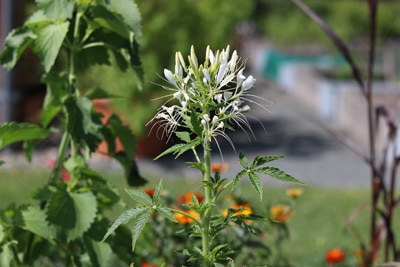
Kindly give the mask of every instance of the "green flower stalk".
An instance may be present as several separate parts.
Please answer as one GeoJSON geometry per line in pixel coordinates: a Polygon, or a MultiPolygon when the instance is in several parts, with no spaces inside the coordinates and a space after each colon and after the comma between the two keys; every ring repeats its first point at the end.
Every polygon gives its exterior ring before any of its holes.
{"type": "MultiPolygon", "coordinates": [[[[211,183],[210,166],[211,141],[218,136],[223,136],[234,146],[225,132],[225,128],[232,128],[231,123],[234,122],[244,130],[243,124],[250,130],[250,126],[245,115],[250,109],[246,102],[255,103],[253,94],[249,94],[249,90],[253,87],[256,80],[250,74],[247,78],[244,74],[244,65],[235,50],[231,55],[229,46],[223,50],[214,52],[207,46],[204,64],[199,64],[193,45],[186,64],[180,52],[176,52],[174,72],[165,68],[164,74],[169,86],[163,87],[171,92],[168,101],[161,107],[153,119],[162,126],[164,134],[169,137],[179,129],[188,132],[187,139],[192,134],[197,135],[193,144],[192,150],[195,154],[201,167],[205,191],[205,204],[206,208],[201,219],[202,241],[202,249],[204,266],[210,266],[212,260],[209,256],[211,246],[210,221],[216,198],[212,193],[211,188],[207,185],[211,183]],[[203,161],[199,160],[193,147],[201,144],[203,148],[203,161]],[[170,102],[174,103],[170,105],[166,105],[170,102]]],[[[178,132],[178,136],[183,134],[178,132]]]]}
{"type": "MultiPolygon", "coordinates": [[[[190,228],[190,237],[201,237],[201,248],[195,246],[183,249],[182,254],[189,257],[187,261],[198,261],[203,267],[220,266],[234,266],[233,251],[229,244],[218,244],[218,236],[222,230],[229,227],[234,223],[240,226],[246,231],[253,232],[257,231],[245,223],[249,220],[267,220],[263,216],[252,214],[234,216],[235,210],[228,211],[227,215],[222,215],[216,211],[217,201],[222,191],[230,187],[234,190],[243,176],[247,176],[255,190],[262,200],[263,183],[258,174],[264,174],[282,181],[302,183],[278,168],[264,165],[269,162],[280,159],[280,156],[258,156],[250,163],[241,151],[239,155],[239,162],[243,169],[232,180],[222,179],[218,172],[211,173],[211,145],[213,141],[217,143],[217,136],[223,136],[234,147],[232,142],[224,131],[234,129],[233,124],[238,125],[243,131],[252,130],[246,116],[250,109],[249,104],[255,104],[265,108],[259,100],[263,99],[249,92],[256,81],[252,75],[244,76],[244,61],[240,60],[235,50],[230,54],[229,45],[226,49],[214,52],[207,46],[204,63],[200,64],[192,46],[187,63],[180,52],[176,53],[174,72],[165,68],[164,73],[168,85],[163,87],[171,93],[166,96],[167,100],[150,122],[154,127],[158,127],[163,135],[170,137],[175,134],[181,142],[170,147],[156,158],[169,154],[173,154],[177,157],[188,151],[192,151],[197,161],[188,163],[202,173],[204,192],[204,201],[199,202],[194,196],[189,207],[199,215],[199,219],[195,218],[183,211],[179,211],[180,214],[193,219],[195,225],[190,228]],[[198,155],[196,147],[202,146],[203,153],[202,158],[198,155]]],[[[130,220],[135,221],[132,231],[132,248],[134,248],[139,235],[151,213],[155,211],[170,220],[177,221],[173,214],[177,210],[163,206],[161,202],[162,183],[160,183],[152,199],[140,190],[128,190],[130,197],[140,204],[138,207],[128,210],[119,217],[110,228],[104,238],[105,239],[120,225],[130,220]]]]}

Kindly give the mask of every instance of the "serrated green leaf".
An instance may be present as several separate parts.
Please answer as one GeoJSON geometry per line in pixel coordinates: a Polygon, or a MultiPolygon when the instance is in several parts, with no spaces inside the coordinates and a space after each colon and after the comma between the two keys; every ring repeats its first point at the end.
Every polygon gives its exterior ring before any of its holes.
{"type": "Polygon", "coordinates": [[[233,191],[237,186],[239,182],[244,175],[248,173],[247,170],[243,170],[239,172],[235,177],[233,181],[232,190],[233,191]]]}
{"type": "Polygon", "coordinates": [[[46,73],[48,73],[52,67],[59,53],[59,51],[68,31],[69,26],[69,22],[65,22],[61,23],[56,23],[47,25],[41,28],[37,33],[37,38],[34,43],[34,48],[35,52],[39,54],[46,73]]]}
{"type": "Polygon", "coordinates": [[[283,171],[278,168],[269,166],[265,167],[264,167],[256,169],[253,171],[265,174],[271,177],[272,178],[285,182],[300,184],[304,185],[306,183],[304,183],[300,181],[283,171]]]}
{"type": "Polygon", "coordinates": [[[26,123],[21,123],[11,122],[0,125],[0,150],[9,144],[16,142],[30,140],[43,139],[48,136],[50,132],[48,130],[44,129],[37,125],[26,123]]]}
{"type": "Polygon", "coordinates": [[[23,146],[25,157],[27,158],[28,162],[31,162],[32,160],[32,156],[35,149],[38,144],[41,140],[28,140],[23,142],[23,146]]]}
{"type": "Polygon", "coordinates": [[[91,266],[96,267],[106,267],[110,266],[110,261],[112,257],[113,252],[109,244],[105,243],[97,242],[93,240],[86,237],[83,239],[86,250],[87,249],[90,259],[91,266]]]}
{"type": "Polygon", "coordinates": [[[35,234],[48,240],[54,239],[56,237],[56,233],[55,228],[49,225],[46,219],[46,215],[44,210],[40,209],[39,206],[30,206],[21,211],[24,227],[23,225],[23,229],[27,230],[35,234]]]}
{"type": "Polygon", "coordinates": [[[73,200],[70,194],[64,189],[59,189],[50,197],[47,213],[47,217],[49,222],[56,225],[60,226],[66,229],[71,229],[76,226],[77,222],[77,213],[75,205],[73,200]]]}
{"type": "Polygon", "coordinates": [[[75,207],[76,217],[76,224],[72,229],[68,230],[67,237],[67,241],[75,240],[80,237],[89,229],[91,225],[94,221],[96,217],[97,209],[97,204],[95,195],[91,192],[86,192],[84,193],[72,193],[70,194],[73,201],[75,207]]]}
{"type": "Polygon", "coordinates": [[[112,11],[115,15],[115,13],[119,14],[119,19],[125,23],[129,28],[129,29],[135,33],[135,35],[140,36],[141,34],[141,18],[140,11],[135,1],[131,0],[110,0],[109,2],[108,9],[112,11]]]}
{"type": "Polygon", "coordinates": [[[191,135],[187,132],[175,132],[175,135],[181,140],[187,143],[189,143],[191,141],[190,136],[191,135]]]}
{"type": "Polygon", "coordinates": [[[249,168],[248,167],[248,161],[246,157],[242,151],[240,151],[239,154],[239,162],[241,166],[245,169],[249,168]]]}
{"type": "Polygon", "coordinates": [[[26,27],[15,29],[10,32],[6,38],[5,42],[4,49],[0,55],[0,63],[6,67],[9,70],[13,68],[27,47],[30,46],[37,37],[32,30],[26,27]]]}
{"type": "Polygon", "coordinates": [[[282,156],[256,156],[251,165],[251,169],[253,169],[266,163],[273,161],[278,160],[284,157],[282,156]]]}
{"type": "Polygon", "coordinates": [[[193,149],[199,145],[201,144],[200,139],[198,138],[191,141],[191,142],[186,144],[178,151],[177,151],[175,158],[177,158],[187,151],[193,149]]]}
{"type": "Polygon", "coordinates": [[[115,115],[110,116],[110,117],[107,122],[107,126],[111,128],[115,135],[120,141],[128,158],[128,160],[132,160],[133,156],[136,151],[136,138],[134,134],[132,132],[130,128],[123,124],[121,120],[115,115]]]}
{"type": "Polygon", "coordinates": [[[163,216],[168,219],[174,222],[178,222],[177,221],[175,217],[168,207],[167,207],[163,205],[159,204],[157,207],[157,211],[163,216]]]}
{"type": "Polygon", "coordinates": [[[140,203],[141,204],[150,205],[152,204],[152,200],[148,194],[140,190],[130,189],[125,189],[125,190],[132,199],[140,203]]]}
{"type": "Polygon", "coordinates": [[[260,198],[261,201],[262,199],[262,195],[263,185],[262,181],[258,175],[257,175],[253,172],[249,172],[248,175],[249,175],[249,179],[253,187],[256,191],[258,194],[260,198]]]}
{"type": "Polygon", "coordinates": [[[126,39],[129,40],[129,29],[125,26],[128,26],[123,22],[118,19],[119,15],[119,14],[114,13],[103,6],[96,5],[98,6],[94,7],[92,11],[93,15],[93,21],[98,24],[97,25],[102,27],[117,34],[126,39]]]}
{"type": "Polygon", "coordinates": [[[50,18],[54,20],[61,20],[70,19],[72,16],[74,9],[75,0],[36,0],[38,7],[50,18]]]}
{"type": "Polygon", "coordinates": [[[147,183],[147,180],[145,179],[140,175],[138,167],[135,160],[129,160],[129,157],[123,152],[118,152],[113,155],[113,156],[122,166],[124,168],[125,176],[127,180],[128,185],[137,187],[143,185],[147,183]]]}
{"type": "Polygon", "coordinates": [[[127,210],[122,213],[114,222],[108,230],[106,234],[104,236],[102,240],[103,243],[117,228],[123,224],[127,223],[129,220],[134,219],[137,215],[142,213],[146,211],[151,209],[151,207],[145,206],[140,206],[142,207],[132,208],[127,210]]]}
{"type": "Polygon", "coordinates": [[[172,146],[167,149],[156,157],[155,156],[155,160],[156,160],[166,155],[173,153],[177,153],[182,147],[186,146],[186,144],[176,144],[172,146]]]}
{"type": "Polygon", "coordinates": [[[191,113],[190,120],[191,126],[194,133],[196,133],[197,136],[201,136],[202,134],[202,130],[201,121],[196,111],[192,111],[191,113]]]}
{"type": "Polygon", "coordinates": [[[151,214],[152,213],[151,209],[148,209],[143,212],[138,214],[135,219],[134,223],[132,227],[132,251],[134,251],[136,244],[137,240],[139,237],[151,214]]]}
{"type": "Polygon", "coordinates": [[[163,183],[161,178],[160,180],[153,195],[153,203],[156,204],[159,202],[161,194],[162,194],[163,187],[163,183]]]}

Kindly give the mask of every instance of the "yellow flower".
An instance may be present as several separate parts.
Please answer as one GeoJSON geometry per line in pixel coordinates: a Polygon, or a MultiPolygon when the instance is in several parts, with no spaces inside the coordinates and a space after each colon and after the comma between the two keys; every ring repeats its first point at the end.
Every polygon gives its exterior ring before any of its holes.
{"type": "MultiPolygon", "coordinates": [[[[193,218],[190,217],[180,213],[176,212],[174,212],[174,215],[179,224],[189,224],[194,222],[193,218]]],[[[189,210],[187,211],[183,211],[186,213],[197,219],[200,219],[200,215],[196,212],[193,210],[189,210]]]]}
{"type": "Polygon", "coordinates": [[[272,207],[270,211],[270,219],[276,222],[281,223],[289,221],[292,216],[294,216],[295,211],[290,208],[289,206],[285,205],[277,205],[273,207],[272,207]]]}
{"type": "Polygon", "coordinates": [[[295,199],[299,197],[299,196],[303,194],[303,189],[299,188],[292,188],[287,190],[286,191],[286,195],[287,195],[292,198],[295,199]]]}
{"type": "MultiPolygon", "coordinates": [[[[233,217],[241,215],[245,215],[252,214],[252,208],[250,204],[245,202],[243,203],[235,203],[229,208],[236,210],[238,210],[231,216],[233,217]]],[[[226,209],[222,211],[222,215],[226,217],[228,213],[228,209],[226,209]]],[[[248,220],[243,220],[247,223],[250,221],[248,220]]]]}

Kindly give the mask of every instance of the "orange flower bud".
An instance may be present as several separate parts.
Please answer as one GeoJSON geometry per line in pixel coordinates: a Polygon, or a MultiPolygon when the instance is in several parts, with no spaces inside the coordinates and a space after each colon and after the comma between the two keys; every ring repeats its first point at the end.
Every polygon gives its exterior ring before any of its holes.
{"type": "Polygon", "coordinates": [[[330,250],[325,254],[325,259],[326,263],[330,264],[334,264],[342,262],[345,258],[345,254],[343,250],[339,248],[335,248],[330,250]]]}
{"type": "Polygon", "coordinates": [[[286,190],[286,195],[287,195],[292,198],[295,199],[299,197],[299,196],[303,194],[303,189],[299,188],[294,188],[286,190]]]}
{"type": "Polygon", "coordinates": [[[214,163],[212,164],[211,165],[211,171],[214,172],[221,172],[227,170],[229,168],[229,164],[227,163],[220,164],[218,163],[214,163]]]}
{"type": "Polygon", "coordinates": [[[182,204],[193,204],[192,199],[192,195],[196,197],[199,203],[200,203],[204,200],[204,196],[199,192],[194,192],[190,191],[185,194],[177,198],[177,201],[182,204]]]}

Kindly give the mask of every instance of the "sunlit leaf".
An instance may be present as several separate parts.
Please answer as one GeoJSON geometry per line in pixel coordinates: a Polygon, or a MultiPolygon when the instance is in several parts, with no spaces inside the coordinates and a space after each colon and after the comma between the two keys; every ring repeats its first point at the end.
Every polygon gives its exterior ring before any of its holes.
{"type": "Polygon", "coordinates": [[[140,36],[141,34],[141,18],[140,11],[135,1],[131,0],[110,0],[108,4],[108,9],[113,11],[113,13],[116,13],[120,15],[119,18],[121,20],[136,34],[134,35],[140,36]]]}
{"type": "Polygon", "coordinates": [[[248,175],[249,175],[249,179],[253,187],[256,191],[261,199],[262,199],[262,195],[263,185],[262,181],[258,175],[257,175],[253,172],[249,172],[248,175]]]}
{"type": "Polygon", "coordinates": [[[37,33],[37,38],[34,44],[34,50],[38,53],[40,57],[46,73],[50,71],[59,53],[61,46],[68,31],[69,26],[69,22],[64,22],[62,23],[56,23],[47,25],[41,28],[37,33]]]}
{"type": "Polygon", "coordinates": [[[44,129],[37,125],[26,123],[21,123],[11,122],[0,125],[0,150],[9,144],[16,142],[31,140],[43,139],[47,137],[50,133],[48,130],[44,129]]]}
{"type": "Polygon", "coordinates": [[[256,156],[251,165],[251,168],[254,168],[262,165],[269,162],[281,159],[284,156],[256,156]]]}
{"type": "Polygon", "coordinates": [[[181,140],[187,143],[189,143],[191,141],[190,134],[187,132],[175,132],[175,135],[181,140]]]}
{"type": "Polygon", "coordinates": [[[298,184],[304,184],[302,185],[306,184],[298,180],[292,176],[283,171],[278,168],[269,166],[265,167],[264,167],[256,169],[253,171],[265,174],[271,177],[272,178],[285,182],[295,183],[298,184]]]}
{"type": "Polygon", "coordinates": [[[44,11],[46,15],[50,18],[54,20],[63,20],[71,18],[74,10],[74,0],[36,0],[36,2],[39,8],[44,11]]]}
{"type": "Polygon", "coordinates": [[[152,212],[151,209],[148,209],[138,214],[135,218],[134,223],[132,227],[132,251],[134,251],[136,244],[137,240],[139,237],[150,216],[152,212]]]}
{"type": "Polygon", "coordinates": [[[142,207],[132,208],[127,210],[122,213],[114,222],[108,230],[106,234],[104,236],[102,240],[104,242],[117,228],[123,224],[127,223],[129,220],[134,219],[137,215],[142,213],[146,211],[146,210],[150,210],[150,207],[146,206],[140,206],[142,207]]]}
{"type": "Polygon", "coordinates": [[[91,225],[94,221],[96,217],[97,209],[97,205],[96,198],[92,192],[86,192],[84,193],[72,193],[70,194],[73,201],[75,207],[76,217],[76,223],[74,227],[68,231],[67,238],[68,241],[74,240],[80,237],[89,229],[91,225]]]}
{"type": "Polygon", "coordinates": [[[248,168],[248,161],[246,157],[242,151],[240,151],[239,154],[239,162],[242,167],[246,169],[248,168]]]}
{"type": "Polygon", "coordinates": [[[168,219],[174,222],[178,222],[177,221],[175,217],[168,207],[167,207],[163,205],[159,204],[157,207],[157,211],[163,216],[168,219]]]}
{"type": "Polygon", "coordinates": [[[18,29],[12,30],[8,35],[5,41],[4,49],[0,55],[0,63],[6,67],[9,70],[13,68],[22,54],[25,50],[37,37],[33,32],[33,31],[26,27],[23,27],[18,29]]]}
{"type": "Polygon", "coordinates": [[[23,228],[39,236],[49,240],[56,238],[56,232],[54,227],[50,226],[47,220],[46,216],[45,211],[38,206],[29,206],[21,211],[22,216],[24,225],[23,228]]]}
{"type": "Polygon", "coordinates": [[[125,190],[132,199],[140,203],[141,204],[151,205],[152,204],[152,200],[150,196],[146,193],[141,190],[129,189],[125,189],[125,190]]]}

